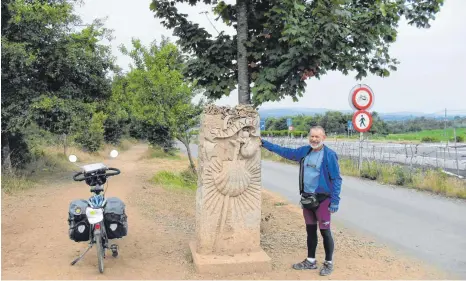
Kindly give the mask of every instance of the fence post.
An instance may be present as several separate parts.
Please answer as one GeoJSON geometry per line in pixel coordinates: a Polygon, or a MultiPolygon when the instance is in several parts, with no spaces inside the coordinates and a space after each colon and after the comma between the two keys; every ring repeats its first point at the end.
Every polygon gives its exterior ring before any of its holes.
{"type": "Polygon", "coordinates": [[[454,128],[454,132],[455,148],[455,155],[456,161],[457,171],[457,175],[459,175],[459,163],[458,159],[457,144],[456,129],[457,128],[454,128]]]}

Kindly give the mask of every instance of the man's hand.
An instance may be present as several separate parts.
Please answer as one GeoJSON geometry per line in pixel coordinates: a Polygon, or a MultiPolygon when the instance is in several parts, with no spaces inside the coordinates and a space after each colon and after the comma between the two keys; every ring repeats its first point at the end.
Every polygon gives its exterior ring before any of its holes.
{"type": "Polygon", "coordinates": [[[335,204],[330,204],[329,208],[327,209],[332,213],[334,213],[338,211],[339,207],[339,205],[335,204]]]}

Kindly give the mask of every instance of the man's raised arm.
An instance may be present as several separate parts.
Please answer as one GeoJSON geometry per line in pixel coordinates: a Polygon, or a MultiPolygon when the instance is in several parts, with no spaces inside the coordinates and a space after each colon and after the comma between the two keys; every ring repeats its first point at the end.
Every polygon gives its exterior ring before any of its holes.
{"type": "Polygon", "coordinates": [[[305,147],[304,146],[296,149],[283,147],[269,142],[263,139],[261,139],[263,147],[270,151],[275,153],[280,156],[289,160],[296,161],[300,161],[303,156],[303,149],[305,149],[305,147]]]}

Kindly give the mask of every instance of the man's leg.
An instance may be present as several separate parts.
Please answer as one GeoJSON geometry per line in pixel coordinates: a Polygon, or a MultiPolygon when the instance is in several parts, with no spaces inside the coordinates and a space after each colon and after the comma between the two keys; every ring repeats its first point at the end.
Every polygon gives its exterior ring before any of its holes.
{"type": "Polygon", "coordinates": [[[317,231],[317,224],[306,224],[307,240],[308,254],[308,258],[311,262],[315,261],[316,250],[318,242],[317,231]]]}
{"type": "Polygon", "coordinates": [[[325,252],[326,258],[325,256],[325,261],[321,269],[320,274],[324,276],[331,274],[333,271],[333,262],[334,242],[331,231],[330,227],[331,221],[331,214],[328,208],[330,204],[330,199],[326,199],[321,203],[316,211],[316,216],[319,223],[319,226],[323,241],[325,252]]]}
{"type": "Polygon", "coordinates": [[[293,265],[293,268],[298,270],[311,269],[317,269],[317,264],[315,259],[315,255],[317,246],[318,239],[317,234],[317,220],[314,213],[312,211],[303,208],[303,215],[305,220],[306,226],[307,237],[308,257],[303,261],[299,263],[293,265]]]}

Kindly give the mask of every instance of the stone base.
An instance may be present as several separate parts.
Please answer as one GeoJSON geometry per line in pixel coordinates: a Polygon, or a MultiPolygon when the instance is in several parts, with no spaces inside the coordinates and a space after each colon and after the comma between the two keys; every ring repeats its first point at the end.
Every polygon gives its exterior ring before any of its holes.
{"type": "Polygon", "coordinates": [[[196,252],[196,244],[194,241],[189,243],[195,267],[198,273],[206,273],[224,275],[246,273],[266,272],[272,270],[271,259],[262,249],[258,252],[233,255],[229,256],[205,255],[201,255],[196,252]]]}

